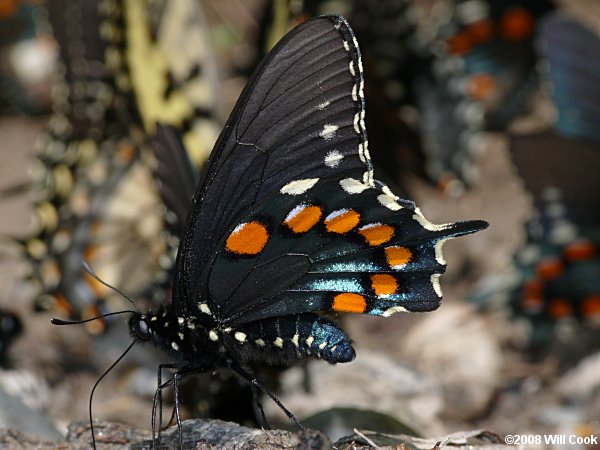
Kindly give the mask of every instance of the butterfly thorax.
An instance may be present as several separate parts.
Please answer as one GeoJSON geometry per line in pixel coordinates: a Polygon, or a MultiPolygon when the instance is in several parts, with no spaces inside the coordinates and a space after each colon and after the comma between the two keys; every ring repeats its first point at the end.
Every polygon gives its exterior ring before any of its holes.
{"type": "Polygon", "coordinates": [[[143,313],[134,313],[129,320],[129,327],[130,333],[136,340],[150,343],[171,357],[172,361],[186,362],[195,367],[209,370],[221,365],[219,360],[223,357],[217,343],[209,339],[209,332],[206,326],[196,316],[177,316],[172,314],[170,307],[166,306],[156,312],[150,311],[143,313]]]}

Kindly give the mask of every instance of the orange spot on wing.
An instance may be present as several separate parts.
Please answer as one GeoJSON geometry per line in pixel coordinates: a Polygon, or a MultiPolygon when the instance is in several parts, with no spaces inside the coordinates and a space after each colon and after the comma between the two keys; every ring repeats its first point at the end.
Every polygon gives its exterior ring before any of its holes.
{"type": "Polygon", "coordinates": [[[246,255],[255,255],[262,251],[268,240],[269,236],[268,232],[265,226],[256,221],[253,221],[241,224],[231,233],[226,242],[226,248],[229,252],[246,255]]]}
{"type": "Polygon", "coordinates": [[[589,297],[588,297],[583,301],[581,309],[583,316],[587,319],[593,318],[600,317],[600,295],[594,295],[589,297]]]}
{"type": "Polygon", "coordinates": [[[396,246],[392,247],[385,248],[385,253],[387,261],[390,267],[397,268],[410,262],[412,258],[412,252],[407,247],[396,246]]]}
{"type": "Polygon", "coordinates": [[[340,210],[332,212],[325,220],[325,224],[328,231],[343,234],[348,232],[357,226],[360,220],[360,214],[353,210],[350,209],[346,210],[340,210]]]}
{"type": "Polygon", "coordinates": [[[383,244],[389,241],[393,237],[394,233],[394,228],[389,225],[376,224],[363,227],[357,231],[362,235],[371,246],[375,246],[383,244]]]}
{"type": "Polygon", "coordinates": [[[548,258],[540,261],[537,265],[536,271],[539,276],[544,279],[549,280],[557,277],[563,272],[564,268],[563,264],[561,260],[557,258],[548,258]]]}
{"type": "Polygon", "coordinates": [[[295,210],[288,215],[284,222],[294,233],[304,233],[311,229],[320,219],[322,215],[322,211],[320,207],[312,205],[310,206],[305,206],[297,211],[295,210]]]}
{"type": "Polygon", "coordinates": [[[512,41],[516,41],[524,39],[531,35],[534,29],[534,18],[528,11],[520,7],[513,7],[506,11],[500,22],[500,28],[502,36],[507,40],[512,41]]]}
{"type": "Polygon", "coordinates": [[[551,301],[548,306],[548,315],[554,319],[558,319],[570,316],[573,314],[573,310],[572,306],[569,301],[565,299],[558,298],[551,301]]]}
{"type": "Polygon", "coordinates": [[[366,302],[365,298],[361,295],[353,293],[342,293],[335,296],[332,307],[333,311],[343,312],[360,313],[364,313],[366,309],[366,302]]]}
{"type": "Polygon", "coordinates": [[[391,295],[396,293],[398,288],[398,283],[394,276],[387,274],[376,274],[371,276],[372,287],[375,292],[377,296],[387,295],[391,295]]]}
{"type": "Polygon", "coordinates": [[[593,257],[597,254],[597,247],[593,243],[589,241],[582,240],[580,241],[574,242],[567,245],[564,249],[564,254],[567,259],[571,261],[579,261],[591,259],[593,257]]]}

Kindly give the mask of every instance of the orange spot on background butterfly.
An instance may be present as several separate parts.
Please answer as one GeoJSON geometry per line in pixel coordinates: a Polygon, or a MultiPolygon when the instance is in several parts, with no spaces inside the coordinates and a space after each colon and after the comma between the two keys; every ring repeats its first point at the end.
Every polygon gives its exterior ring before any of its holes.
{"type": "Polygon", "coordinates": [[[500,31],[503,38],[510,41],[516,41],[524,39],[530,36],[533,32],[535,19],[528,11],[521,7],[514,7],[507,10],[502,17],[500,21],[500,31]]]}
{"type": "Polygon", "coordinates": [[[322,211],[320,207],[312,205],[304,207],[298,211],[292,211],[288,216],[284,222],[294,233],[303,233],[309,231],[320,219],[322,215],[322,211]]]}
{"type": "Polygon", "coordinates": [[[335,296],[332,307],[333,310],[339,312],[364,313],[366,309],[366,300],[362,295],[353,293],[342,293],[335,296]]]}
{"type": "Polygon", "coordinates": [[[357,226],[360,220],[360,214],[352,209],[340,210],[332,212],[325,220],[326,229],[331,232],[342,234],[347,233],[357,226]]]}
{"type": "Polygon", "coordinates": [[[482,44],[489,41],[494,35],[494,26],[493,22],[489,19],[483,19],[472,23],[467,27],[465,31],[468,35],[470,39],[470,41],[476,44],[482,44]]]}
{"type": "Polygon", "coordinates": [[[548,307],[548,315],[554,319],[558,319],[571,316],[573,314],[573,310],[572,306],[568,300],[560,298],[550,300],[548,307]]]}
{"type": "Polygon", "coordinates": [[[268,231],[264,225],[257,221],[252,221],[238,225],[229,236],[226,242],[226,249],[233,253],[247,255],[254,255],[259,253],[263,249],[267,242],[269,237],[268,231]]]}
{"type": "Polygon", "coordinates": [[[600,294],[598,295],[593,295],[584,299],[582,303],[581,310],[583,316],[587,319],[596,319],[600,317],[600,294]]]}
{"type": "Polygon", "coordinates": [[[570,261],[581,261],[590,259],[597,255],[597,248],[592,242],[585,240],[581,240],[579,241],[573,242],[565,246],[564,250],[564,254],[566,258],[570,261]]]}
{"type": "Polygon", "coordinates": [[[374,246],[380,245],[386,243],[393,237],[394,233],[394,229],[391,225],[377,224],[366,226],[358,230],[358,233],[363,236],[369,245],[374,246]]]}
{"type": "Polygon", "coordinates": [[[53,308],[59,313],[70,318],[73,313],[73,310],[70,304],[64,295],[60,293],[56,293],[52,295],[53,301],[53,308]]]}
{"type": "Polygon", "coordinates": [[[396,293],[398,289],[398,285],[397,281],[394,276],[387,274],[375,274],[371,276],[372,287],[377,296],[387,295],[391,295],[396,293]]]}
{"type": "Polygon", "coordinates": [[[494,78],[490,75],[485,73],[479,73],[481,74],[476,74],[470,77],[468,81],[467,88],[467,94],[474,99],[479,100],[484,100],[488,98],[493,94],[496,89],[496,82],[494,78]]]}
{"type": "Polygon", "coordinates": [[[470,51],[473,45],[471,39],[467,33],[459,33],[454,35],[447,39],[447,50],[449,54],[460,56],[464,55],[470,51]]]}
{"type": "Polygon", "coordinates": [[[528,296],[524,296],[521,301],[521,306],[523,310],[528,313],[533,314],[540,313],[543,308],[543,299],[540,297],[528,296]]]}
{"type": "Polygon", "coordinates": [[[548,258],[540,261],[537,265],[536,269],[538,276],[544,279],[548,280],[553,279],[559,276],[564,271],[564,266],[561,260],[557,258],[548,258]]]}
{"type": "Polygon", "coordinates": [[[390,267],[395,268],[402,266],[410,262],[412,258],[412,252],[408,248],[400,246],[396,246],[385,248],[385,253],[387,261],[390,267]]]}
{"type": "Polygon", "coordinates": [[[108,294],[109,289],[101,283],[96,279],[86,272],[84,274],[84,278],[86,282],[96,297],[97,298],[101,298],[108,294]]]}
{"type": "Polygon", "coordinates": [[[117,158],[120,164],[124,165],[130,163],[134,158],[136,154],[136,149],[132,145],[126,144],[122,144],[118,149],[116,154],[117,158]]]}
{"type": "MultiPolygon", "coordinates": [[[[99,334],[105,331],[106,327],[106,322],[102,319],[89,322],[85,324],[86,328],[90,334],[95,335],[99,334]]],[[[87,319],[99,316],[101,312],[97,304],[86,307],[82,313],[82,319],[87,319]]]]}
{"type": "Polygon", "coordinates": [[[15,0],[0,0],[0,19],[7,19],[14,15],[17,11],[21,5],[21,1],[15,0]]]}

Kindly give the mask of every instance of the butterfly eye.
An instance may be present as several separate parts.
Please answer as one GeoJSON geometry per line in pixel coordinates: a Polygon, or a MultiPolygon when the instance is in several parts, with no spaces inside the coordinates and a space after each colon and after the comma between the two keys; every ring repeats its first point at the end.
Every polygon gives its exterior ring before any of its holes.
{"type": "Polygon", "coordinates": [[[146,321],[142,319],[140,319],[134,331],[137,338],[146,341],[150,339],[150,334],[151,334],[150,330],[146,321]]]}

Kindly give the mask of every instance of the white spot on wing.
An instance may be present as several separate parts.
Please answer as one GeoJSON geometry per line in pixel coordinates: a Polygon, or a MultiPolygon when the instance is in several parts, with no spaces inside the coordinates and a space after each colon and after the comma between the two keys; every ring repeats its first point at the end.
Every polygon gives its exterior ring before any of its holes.
{"type": "Polygon", "coordinates": [[[329,107],[330,103],[329,101],[325,101],[317,106],[318,111],[319,110],[324,110],[328,105],[329,107]]]}
{"type": "Polygon", "coordinates": [[[299,336],[296,332],[292,338],[291,341],[297,349],[299,346],[299,336]]]}
{"type": "Polygon", "coordinates": [[[179,350],[179,346],[176,344],[178,343],[172,342],[171,345],[172,348],[177,351],[179,350]]]}
{"type": "Polygon", "coordinates": [[[255,340],[255,344],[260,347],[264,347],[265,346],[265,342],[264,340],[259,338],[255,340]]]}
{"type": "Polygon", "coordinates": [[[442,274],[437,273],[431,275],[431,281],[433,288],[437,295],[441,298],[442,296],[442,291],[439,279],[441,275],[442,274]]]}
{"type": "Polygon", "coordinates": [[[393,306],[395,307],[391,307],[384,311],[382,314],[383,317],[388,317],[398,312],[409,312],[407,309],[401,306],[393,306]]]}
{"type": "Polygon", "coordinates": [[[294,195],[298,195],[302,194],[312,188],[319,180],[319,178],[312,178],[310,179],[305,179],[295,180],[288,183],[281,188],[280,192],[283,194],[294,195]]]}
{"type": "Polygon", "coordinates": [[[333,168],[337,167],[343,158],[344,156],[337,150],[331,150],[326,156],[324,162],[326,166],[333,168]]]}
{"type": "Polygon", "coordinates": [[[322,350],[326,347],[328,343],[327,341],[324,341],[318,346],[320,350],[322,350]]]}
{"type": "Polygon", "coordinates": [[[274,341],[273,343],[276,347],[283,348],[283,339],[281,337],[277,337],[274,341]]]}
{"type": "Polygon", "coordinates": [[[343,43],[344,48],[347,52],[348,51],[350,50],[348,42],[344,40],[343,43]]]}
{"type": "Polygon", "coordinates": [[[208,315],[212,315],[212,314],[209,307],[206,303],[199,303],[198,305],[201,312],[208,315]]]}
{"type": "Polygon", "coordinates": [[[333,138],[339,128],[339,126],[330,124],[325,124],[327,125],[324,125],[323,129],[319,135],[321,137],[326,140],[329,140],[333,138]]]}
{"type": "Polygon", "coordinates": [[[444,243],[451,238],[445,238],[443,239],[439,239],[435,244],[435,255],[436,261],[440,264],[445,266],[446,262],[443,256],[442,248],[444,243]]]}
{"type": "Polygon", "coordinates": [[[234,333],[234,338],[241,343],[244,343],[246,340],[247,335],[244,333],[239,331],[234,333]]]}
{"type": "Polygon", "coordinates": [[[352,76],[355,76],[354,62],[352,61],[350,61],[349,65],[349,69],[352,76]]]}
{"type": "Polygon", "coordinates": [[[430,222],[423,216],[418,206],[414,211],[415,211],[413,218],[418,222],[426,229],[430,231],[441,231],[447,229],[452,224],[443,224],[437,225],[430,222]]]}
{"type": "Polygon", "coordinates": [[[381,205],[393,211],[397,211],[403,208],[402,207],[402,206],[396,202],[394,198],[386,194],[380,194],[377,198],[381,205]]]}
{"type": "Polygon", "coordinates": [[[400,198],[394,194],[387,185],[384,185],[382,189],[383,192],[387,195],[397,200],[400,198]]]}
{"type": "Polygon", "coordinates": [[[352,178],[346,178],[339,181],[340,185],[344,191],[350,194],[358,194],[370,187],[359,180],[352,178]]]}
{"type": "Polygon", "coordinates": [[[311,347],[314,341],[314,337],[312,335],[307,337],[306,341],[305,341],[308,346],[311,347]]]}
{"type": "Polygon", "coordinates": [[[210,340],[214,341],[214,342],[218,341],[218,336],[215,330],[210,330],[209,332],[209,336],[210,340]]]}

